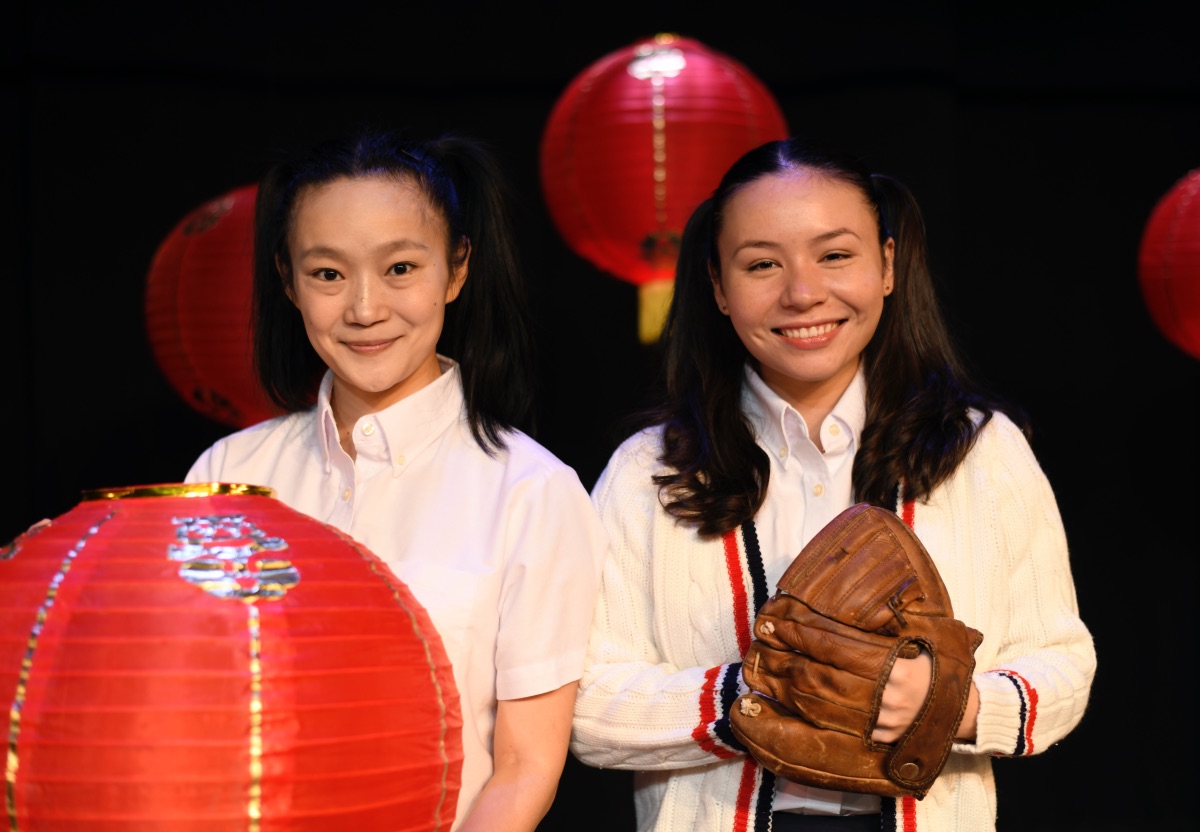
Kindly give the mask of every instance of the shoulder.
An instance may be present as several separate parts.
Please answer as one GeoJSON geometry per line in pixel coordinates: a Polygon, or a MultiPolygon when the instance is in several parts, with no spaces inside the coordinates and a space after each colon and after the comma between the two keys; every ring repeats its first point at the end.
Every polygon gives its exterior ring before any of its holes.
{"type": "Polygon", "coordinates": [[[587,492],[575,469],[531,437],[519,431],[510,431],[504,435],[506,448],[490,456],[480,449],[476,458],[479,485],[492,490],[506,527],[514,531],[521,543],[521,561],[545,560],[564,560],[563,552],[573,552],[579,556],[565,559],[588,564],[598,570],[607,548],[607,539],[587,492]],[[526,530],[535,530],[531,537],[526,530]]]}
{"type": "Polygon", "coordinates": [[[214,480],[253,477],[261,466],[269,464],[293,448],[307,444],[314,434],[315,419],[312,411],[303,411],[273,418],[248,427],[219,439],[197,459],[187,477],[188,481],[214,480]]]}
{"type": "MultiPolygon", "coordinates": [[[[480,449],[481,456],[490,460],[490,464],[502,466],[509,470],[510,474],[517,477],[557,477],[568,473],[574,478],[574,469],[543,445],[520,430],[512,429],[503,433],[505,447],[490,455],[480,449]]],[[[469,440],[478,447],[472,435],[469,440]]]]}
{"type": "MultiPolygon", "coordinates": [[[[1015,441],[1027,446],[1028,442],[1018,425],[1007,415],[1000,411],[995,411],[981,430],[981,436],[988,436],[993,440],[1010,442],[1015,441]]],[[[984,420],[984,414],[973,408],[970,413],[972,419],[977,425],[984,420]]]]}
{"type": "Polygon", "coordinates": [[[660,460],[663,450],[663,426],[653,426],[642,430],[624,439],[613,453],[600,477],[600,481],[615,478],[634,477],[647,479],[664,470],[665,466],[660,460]]]}
{"type": "Polygon", "coordinates": [[[659,486],[652,480],[655,475],[665,471],[666,467],[660,460],[663,444],[663,426],[653,426],[642,430],[625,439],[612,454],[606,466],[598,478],[592,493],[593,499],[600,506],[615,499],[622,500],[653,495],[653,501],[657,506],[659,486]]]}
{"type": "Polygon", "coordinates": [[[536,440],[519,430],[509,430],[502,434],[505,446],[489,453],[480,446],[464,420],[458,424],[458,433],[451,450],[442,457],[443,464],[451,467],[454,478],[471,477],[497,494],[511,509],[523,503],[538,503],[546,507],[589,504],[587,491],[574,468],[536,440]]]}
{"type": "MultiPolygon", "coordinates": [[[[991,417],[979,430],[970,452],[963,464],[981,465],[995,468],[1040,469],[1028,440],[1022,431],[1008,416],[1001,412],[995,412],[991,417]]],[[[972,417],[977,424],[983,421],[983,415],[976,411],[972,411],[972,417]]]]}
{"type": "Polygon", "coordinates": [[[229,450],[240,449],[249,450],[285,444],[314,435],[316,423],[315,414],[311,411],[302,411],[273,418],[256,424],[225,437],[214,444],[226,446],[229,450]]]}
{"type": "MultiPolygon", "coordinates": [[[[995,507],[1000,504],[1037,506],[1053,500],[1053,492],[1027,438],[1020,428],[1005,414],[996,412],[979,430],[971,449],[947,484],[953,492],[965,488],[978,503],[995,507]]],[[[972,412],[973,418],[982,422],[982,415],[972,412]]]]}

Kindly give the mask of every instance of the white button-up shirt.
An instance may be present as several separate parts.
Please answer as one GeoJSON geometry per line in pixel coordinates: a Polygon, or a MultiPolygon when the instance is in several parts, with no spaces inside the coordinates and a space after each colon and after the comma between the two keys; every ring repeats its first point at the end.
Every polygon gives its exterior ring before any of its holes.
{"type": "Polygon", "coordinates": [[[443,359],[443,374],[431,384],[382,411],[361,417],[351,430],[357,458],[353,459],[341,448],[330,402],[332,374],[326,373],[315,409],[270,420],[222,439],[202,455],[187,475],[187,482],[224,481],[270,486],[284,503],[344,531],[384,560],[429,612],[450,657],[463,711],[464,762],[456,825],[463,820],[492,771],[492,741],[497,699],[515,699],[550,691],[580,678],[607,537],[575,472],[523,433],[505,434],[508,448],[491,457],[480,448],[468,428],[457,365],[443,359]]]}

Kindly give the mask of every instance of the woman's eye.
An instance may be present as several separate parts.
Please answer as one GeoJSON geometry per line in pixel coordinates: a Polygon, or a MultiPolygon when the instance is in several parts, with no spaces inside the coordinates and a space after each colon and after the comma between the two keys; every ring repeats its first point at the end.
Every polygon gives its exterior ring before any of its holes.
{"type": "Polygon", "coordinates": [[[825,261],[839,261],[848,259],[850,255],[844,252],[831,252],[824,255],[822,259],[825,261]]]}
{"type": "Polygon", "coordinates": [[[413,267],[411,263],[396,263],[389,268],[388,273],[394,275],[403,275],[411,271],[413,267]]]}
{"type": "Polygon", "coordinates": [[[334,269],[318,269],[313,274],[314,277],[321,281],[332,281],[337,280],[340,276],[338,272],[334,269]]]}
{"type": "Polygon", "coordinates": [[[776,263],[774,261],[765,260],[752,263],[748,268],[749,271],[759,271],[769,269],[775,267],[776,263]]]}

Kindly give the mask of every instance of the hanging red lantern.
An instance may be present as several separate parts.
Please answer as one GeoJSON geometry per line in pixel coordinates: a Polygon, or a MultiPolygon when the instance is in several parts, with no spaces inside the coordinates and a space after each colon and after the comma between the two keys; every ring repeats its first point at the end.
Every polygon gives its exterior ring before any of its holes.
{"type": "Polygon", "coordinates": [[[540,170],[543,191],[553,222],[573,250],[596,266],[639,287],[639,338],[647,343],[658,338],[669,302],[680,236],[691,212],[713,192],[725,170],[743,153],[767,141],[787,137],[785,117],[768,89],[740,63],[690,38],[664,34],[607,54],[572,80],[552,110],[541,141],[540,170]]]}
{"type": "Polygon", "coordinates": [[[1144,230],[1139,250],[1138,273],[1142,294],[1153,321],[1167,339],[1193,357],[1200,360],[1200,167],[1182,177],[1155,206],[1144,230]]]}
{"type": "Polygon", "coordinates": [[[158,247],[148,273],[145,298],[145,320],[149,339],[157,364],[177,393],[192,407],[213,420],[241,429],[277,414],[258,384],[252,365],[251,320],[253,221],[257,185],[239,187],[202,205],[182,219],[158,247]]]}
{"type": "Polygon", "coordinates": [[[426,611],[381,560],[343,534],[278,502],[268,488],[227,484],[149,486],[87,493],[78,506],[0,549],[0,690],[9,709],[6,809],[9,828],[26,832],[130,832],[152,828],[183,832],[314,832],[337,828],[384,832],[450,830],[462,778],[461,711],[449,661],[426,611]]]}

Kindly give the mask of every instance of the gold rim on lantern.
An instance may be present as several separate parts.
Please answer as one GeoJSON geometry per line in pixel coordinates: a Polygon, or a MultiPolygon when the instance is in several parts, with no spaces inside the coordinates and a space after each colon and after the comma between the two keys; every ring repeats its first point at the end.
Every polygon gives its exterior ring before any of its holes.
{"type": "Polygon", "coordinates": [[[82,496],[83,501],[113,500],[150,497],[204,497],[218,495],[243,495],[275,497],[275,489],[265,486],[236,483],[208,482],[187,484],[176,483],[84,490],[82,496]]]}

